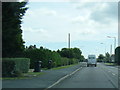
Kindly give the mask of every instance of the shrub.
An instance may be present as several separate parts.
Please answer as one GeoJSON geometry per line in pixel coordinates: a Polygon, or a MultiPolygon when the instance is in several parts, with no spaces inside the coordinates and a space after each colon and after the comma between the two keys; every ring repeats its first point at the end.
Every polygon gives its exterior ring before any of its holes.
{"type": "Polygon", "coordinates": [[[51,66],[56,67],[61,66],[61,58],[60,54],[54,51],[52,53],[52,57],[53,65],[51,66]]]}
{"type": "Polygon", "coordinates": [[[119,64],[117,65],[120,65],[120,46],[116,48],[115,53],[115,62],[119,64]]]}
{"type": "Polygon", "coordinates": [[[15,62],[10,60],[3,60],[2,63],[2,75],[3,77],[7,77],[12,76],[13,73],[15,68],[15,62]]]}
{"type": "Polygon", "coordinates": [[[53,59],[54,58],[53,55],[52,51],[48,49],[41,48],[39,49],[26,49],[26,52],[25,50],[24,54],[26,58],[30,58],[30,65],[31,63],[30,67],[31,69],[35,68],[35,62],[40,61],[42,61],[42,68],[48,68],[49,64],[48,66],[48,61],[53,59]]]}
{"type": "MultiPolygon", "coordinates": [[[[5,61],[10,61],[15,63],[15,66],[14,71],[17,72],[25,73],[28,72],[30,64],[30,59],[28,58],[4,58],[2,59],[4,64],[5,61]]],[[[4,69],[4,66],[3,67],[4,69]]],[[[6,66],[6,68],[7,68],[7,67],[6,66]]]]}
{"type": "Polygon", "coordinates": [[[61,58],[62,62],[61,64],[63,65],[61,66],[70,65],[69,60],[68,58],[62,58],[64,57],[61,58]]]}

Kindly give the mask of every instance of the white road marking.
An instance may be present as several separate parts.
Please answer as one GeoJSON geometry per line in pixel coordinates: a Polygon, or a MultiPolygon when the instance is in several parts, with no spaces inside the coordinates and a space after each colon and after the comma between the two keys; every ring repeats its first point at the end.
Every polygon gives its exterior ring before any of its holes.
{"type": "Polygon", "coordinates": [[[117,75],[113,73],[111,73],[114,75],[117,75]]]}
{"type": "Polygon", "coordinates": [[[72,75],[81,69],[83,67],[79,68],[73,72],[61,78],[56,82],[48,87],[49,88],[43,89],[46,90],[48,89],[51,88],[59,83],[66,78],[72,75]]]}
{"type": "Polygon", "coordinates": [[[115,67],[111,67],[109,68],[113,68],[115,67]]]}

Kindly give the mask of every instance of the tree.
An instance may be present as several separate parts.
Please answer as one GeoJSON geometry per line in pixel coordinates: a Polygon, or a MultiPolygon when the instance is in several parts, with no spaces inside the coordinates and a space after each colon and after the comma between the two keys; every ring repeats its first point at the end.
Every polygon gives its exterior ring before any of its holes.
{"type": "Polygon", "coordinates": [[[107,51],[105,58],[106,62],[110,62],[111,57],[109,53],[107,51]]]}
{"type": "Polygon", "coordinates": [[[82,54],[79,60],[79,61],[83,61],[81,62],[85,61],[85,58],[82,54]]]}
{"type": "Polygon", "coordinates": [[[74,58],[79,59],[83,59],[83,56],[81,55],[82,53],[80,49],[75,47],[75,48],[72,49],[74,54],[74,58]]]}
{"type": "Polygon", "coordinates": [[[76,48],[62,48],[60,52],[60,50],[56,51],[63,57],[72,58],[80,59],[83,59],[83,56],[81,55],[82,53],[80,49],[75,47],[76,48]]]}
{"type": "Polygon", "coordinates": [[[21,56],[24,49],[24,43],[25,43],[22,38],[22,34],[21,25],[22,21],[21,20],[25,13],[25,11],[28,9],[24,6],[28,3],[26,2],[3,2],[2,5],[2,57],[19,57],[21,56]]]}
{"type": "Polygon", "coordinates": [[[62,57],[73,58],[73,50],[70,48],[62,48],[61,52],[60,50],[59,52],[62,57]]]}
{"type": "Polygon", "coordinates": [[[104,60],[105,56],[102,54],[101,53],[98,57],[98,62],[102,62],[104,60]]]}

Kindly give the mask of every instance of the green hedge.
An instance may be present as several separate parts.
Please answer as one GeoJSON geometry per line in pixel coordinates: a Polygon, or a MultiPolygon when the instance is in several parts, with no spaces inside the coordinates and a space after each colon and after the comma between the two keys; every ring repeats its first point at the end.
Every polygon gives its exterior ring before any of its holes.
{"type": "Polygon", "coordinates": [[[50,60],[52,55],[51,56],[51,51],[50,51],[46,49],[27,49],[24,53],[24,54],[26,58],[30,58],[30,67],[31,69],[35,68],[35,62],[38,61],[42,61],[42,67],[45,68],[48,66],[48,60],[50,60]]]}
{"type": "MultiPolygon", "coordinates": [[[[33,69],[35,68],[35,62],[40,61],[42,61],[42,65],[41,66],[42,68],[57,67],[62,66],[69,65],[73,64],[78,63],[78,59],[79,59],[79,61],[84,59],[82,55],[80,54],[81,56],[78,58],[79,54],[77,55],[73,55],[77,57],[75,58],[71,58],[63,57],[60,55],[60,51],[55,52],[57,51],[52,51],[48,49],[41,47],[39,48],[26,48],[24,52],[24,57],[26,58],[30,58],[30,68],[33,69]],[[51,64],[47,63],[50,61],[48,60],[52,60],[51,64]]],[[[81,53],[79,49],[74,49],[74,50],[76,53],[81,53]],[[77,51],[79,52],[76,52],[77,51]]],[[[63,54],[67,54],[69,53],[65,53],[63,54]]]]}
{"type": "Polygon", "coordinates": [[[120,46],[116,48],[115,53],[115,61],[119,66],[120,64],[120,46]]]}
{"type": "MultiPolygon", "coordinates": [[[[3,65],[5,61],[13,61],[15,63],[15,67],[14,71],[17,72],[25,73],[28,72],[30,65],[30,59],[28,58],[4,58],[2,59],[3,65]]],[[[8,67],[3,67],[5,66],[5,64],[2,68],[6,68],[8,67]]],[[[9,66],[9,65],[8,64],[8,66],[9,66]]]]}
{"type": "Polygon", "coordinates": [[[64,57],[62,57],[61,60],[62,61],[61,65],[63,66],[70,65],[69,61],[70,62],[69,60],[71,59],[64,57]]]}
{"type": "Polygon", "coordinates": [[[71,58],[64,58],[66,57],[63,58],[62,56],[61,61],[61,65],[64,66],[68,65],[75,64],[79,62],[78,59],[73,58],[69,59],[71,58]]]}
{"type": "Polygon", "coordinates": [[[10,60],[3,60],[2,63],[2,76],[5,77],[12,76],[14,71],[15,66],[15,62],[10,60]]]}
{"type": "Polygon", "coordinates": [[[61,58],[60,54],[56,52],[52,52],[52,55],[51,60],[54,62],[52,63],[53,65],[51,66],[56,67],[61,66],[61,58]]]}

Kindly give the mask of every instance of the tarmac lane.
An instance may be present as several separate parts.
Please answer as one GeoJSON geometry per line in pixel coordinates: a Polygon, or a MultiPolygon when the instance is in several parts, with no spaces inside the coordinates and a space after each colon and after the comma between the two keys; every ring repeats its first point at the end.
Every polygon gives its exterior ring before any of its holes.
{"type": "MultiPolygon", "coordinates": [[[[118,88],[118,76],[116,73],[116,77],[113,73],[113,72],[110,73],[105,71],[108,71],[109,68],[106,66],[102,64],[98,64],[98,66],[96,67],[93,66],[89,67],[85,67],[81,70],[78,71],[78,72],[64,80],[58,84],[51,88],[118,88]]],[[[113,70],[111,71],[114,71],[115,74],[115,71],[113,70]]],[[[116,72],[117,74],[117,69],[116,72]]],[[[113,69],[115,68],[111,68],[113,69]]]]}

